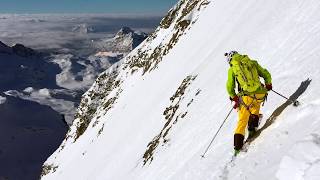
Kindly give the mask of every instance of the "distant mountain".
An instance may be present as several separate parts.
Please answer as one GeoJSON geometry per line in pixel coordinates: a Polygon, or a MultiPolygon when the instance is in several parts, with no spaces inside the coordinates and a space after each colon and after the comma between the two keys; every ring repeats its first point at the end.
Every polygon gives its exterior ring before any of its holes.
{"type": "Polygon", "coordinates": [[[18,90],[22,90],[27,87],[42,88],[60,88],[55,84],[56,74],[62,72],[58,65],[48,60],[46,55],[40,53],[30,48],[26,47],[21,44],[17,44],[11,47],[8,46],[1,42],[0,43],[0,69],[1,67],[0,76],[0,91],[11,90],[13,89],[18,90]]]}
{"type": "Polygon", "coordinates": [[[20,44],[16,44],[11,47],[7,45],[0,41],[0,54],[6,54],[15,55],[26,58],[38,56],[41,54],[32,49],[24,46],[25,45],[20,44]]]}
{"type": "Polygon", "coordinates": [[[89,26],[86,24],[80,24],[75,26],[72,28],[73,33],[74,32],[76,32],[81,34],[85,34],[89,33],[94,32],[94,28],[90,26],[89,26]]]}
{"type": "Polygon", "coordinates": [[[68,128],[65,124],[61,115],[48,106],[14,97],[8,96],[7,95],[5,103],[2,95],[0,92],[0,163],[0,180],[16,180],[20,179],[27,180],[33,180],[38,179],[38,175],[41,171],[41,165],[46,159],[59,145],[63,139],[68,128]]]}
{"type": "Polygon", "coordinates": [[[25,45],[19,44],[14,44],[16,45],[12,46],[12,49],[13,53],[19,56],[27,58],[29,57],[33,57],[39,55],[39,53],[38,53],[34,50],[30,48],[23,46],[25,45]]]}
{"type": "Polygon", "coordinates": [[[12,54],[12,48],[8,46],[2,42],[0,40],[0,55],[1,53],[4,54],[12,54]]]}
{"type": "MultiPolygon", "coordinates": [[[[68,126],[72,124],[77,106],[83,93],[91,86],[98,75],[123,58],[124,54],[128,54],[138,43],[143,41],[144,34],[139,35],[133,32],[128,32],[127,29],[121,29],[114,38],[107,40],[112,46],[108,49],[110,52],[101,51],[97,48],[97,52],[88,57],[81,57],[71,54],[51,54],[48,52],[44,53],[25,46],[21,44],[16,44],[10,47],[0,41],[0,141],[0,180],[5,179],[16,179],[33,180],[39,177],[41,170],[41,165],[45,160],[58,146],[65,136],[68,126]]],[[[82,33],[86,33],[92,30],[89,28],[81,25],[73,30],[82,33]]]]}
{"type": "Polygon", "coordinates": [[[53,56],[53,62],[57,63],[63,71],[57,75],[57,84],[61,87],[68,89],[85,91],[90,87],[99,74],[107,69],[112,65],[120,60],[129,53],[135,48],[142,42],[146,39],[147,35],[146,33],[135,31],[128,27],[123,27],[118,31],[114,37],[110,38],[106,38],[96,42],[93,42],[93,45],[96,50],[96,52],[92,54],[87,57],[78,57],[72,54],[59,54],[53,56]]]}
{"type": "MultiPolygon", "coordinates": [[[[44,105],[48,105],[58,112],[65,115],[66,121],[71,125],[77,105],[80,101],[81,96],[93,83],[99,74],[107,69],[113,64],[120,60],[148,36],[144,33],[134,31],[128,27],[124,27],[112,38],[106,38],[96,43],[103,46],[95,46],[96,52],[88,57],[81,57],[71,54],[52,54],[39,52],[21,44],[16,44],[11,47],[5,44],[0,41],[0,70],[0,92],[4,92],[8,96],[12,96],[27,100],[34,101],[44,105]],[[42,92],[49,92],[45,96],[42,92]]],[[[86,24],[78,27],[81,28],[87,28],[86,24]]]]}
{"type": "Polygon", "coordinates": [[[123,53],[127,53],[131,51],[135,48],[146,39],[148,35],[146,33],[139,31],[135,31],[128,27],[122,27],[116,34],[112,39],[108,38],[96,43],[97,48],[101,51],[105,51],[123,53]]]}
{"type": "Polygon", "coordinates": [[[38,52],[21,44],[16,44],[11,47],[5,44],[0,41],[0,116],[0,145],[0,179],[21,179],[32,180],[37,178],[37,173],[41,172],[41,165],[48,155],[52,153],[62,140],[68,128],[62,113],[45,104],[45,102],[53,102],[54,98],[49,99],[49,95],[41,94],[36,97],[31,95],[32,91],[22,96],[16,96],[14,93],[22,92],[31,87],[35,89],[43,89],[39,91],[42,92],[46,89],[62,89],[56,83],[56,77],[61,71],[58,65],[48,59],[48,54],[38,52]],[[42,101],[37,102],[35,99],[42,97],[42,101]]]}

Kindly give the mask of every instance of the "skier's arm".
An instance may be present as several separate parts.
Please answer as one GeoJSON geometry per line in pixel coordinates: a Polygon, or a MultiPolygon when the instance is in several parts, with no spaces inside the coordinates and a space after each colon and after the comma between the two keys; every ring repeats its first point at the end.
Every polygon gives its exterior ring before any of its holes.
{"type": "Polygon", "coordinates": [[[256,62],[256,64],[259,76],[263,77],[265,82],[265,84],[272,84],[272,79],[271,75],[268,70],[262,67],[256,62]]]}
{"type": "Polygon", "coordinates": [[[236,96],[235,89],[235,77],[232,69],[230,68],[229,67],[228,75],[228,79],[226,85],[227,91],[230,97],[232,98],[236,96]]]}

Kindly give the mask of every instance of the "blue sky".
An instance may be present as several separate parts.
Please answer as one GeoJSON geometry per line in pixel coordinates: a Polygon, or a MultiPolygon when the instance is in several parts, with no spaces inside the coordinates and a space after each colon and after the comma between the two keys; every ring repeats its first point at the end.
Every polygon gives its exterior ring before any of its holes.
{"type": "Polygon", "coordinates": [[[178,0],[0,0],[0,13],[164,13],[168,11],[178,0]]]}

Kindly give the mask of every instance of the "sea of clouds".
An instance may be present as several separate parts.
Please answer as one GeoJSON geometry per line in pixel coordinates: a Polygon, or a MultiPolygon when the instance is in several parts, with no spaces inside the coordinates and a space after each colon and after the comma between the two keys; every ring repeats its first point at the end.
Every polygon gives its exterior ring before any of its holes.
{"type": "Polygon", "coordinates": [[[87,55],[92,53],[92,43],[97,40],[104,38],[112,37],[118,30],[124,26],[128,26],[135,30],[140,30],[147,33],[152,32],[159,23],[162,15],[152,15],[144,14],[136,15],[124,14],[120,15],[110,14],[0,14],[0,40],[6,44],[11,45],[18,43],[24,44],[26,46],[38,50],[61,53],[68,53],[82,55],[87,55]]]}

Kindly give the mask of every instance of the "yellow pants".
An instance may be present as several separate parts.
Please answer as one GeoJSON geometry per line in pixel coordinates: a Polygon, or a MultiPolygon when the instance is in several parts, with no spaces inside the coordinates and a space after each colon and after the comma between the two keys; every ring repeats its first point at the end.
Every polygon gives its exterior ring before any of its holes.
{"type": "Polygon", "coordinates": [[[247,96],[242,96],[242,101],[239,108],[239,118],[237,126],[235,132],[235,134],[242,134],[244,137],[245,135],[245,131],[249,121],[250,113],[254,115],[259,115],[260,108],[261,104],[264,100],[265,94],[253,94],[255,95],[247,96]]]}

